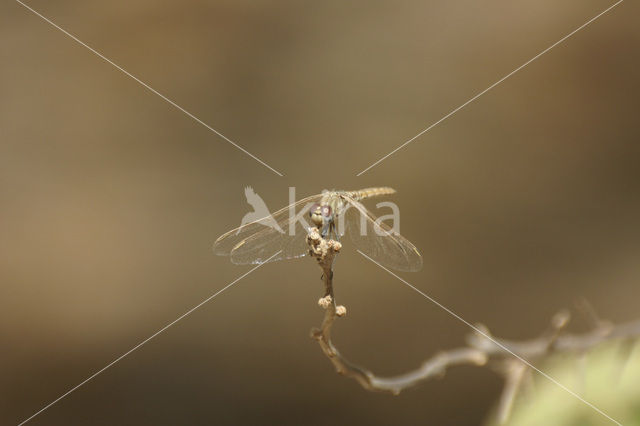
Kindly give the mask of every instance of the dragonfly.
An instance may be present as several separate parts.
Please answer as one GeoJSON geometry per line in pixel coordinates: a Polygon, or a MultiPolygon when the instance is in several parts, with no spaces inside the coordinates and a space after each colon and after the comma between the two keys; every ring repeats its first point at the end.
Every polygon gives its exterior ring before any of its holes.
{"type": "Polygon", "coordinates": [[[339,241],[345,233],[349,235],[354,245],[365,254],[382,265],[400,271],[419,271],[422,267],[422,256],[412,243],[383,222],[375,218],[360,201],[368,198],[392,194],[397,191],[388,187],[377,187],[351,191],[325,190],[321,193],[304,198],[264,218],[245,224],[226,233],[219,237],[214,244],[214,251],[216,255],[229,256],[233,264],[259,264],[278,260],[298,258],[310,254],[306,239],[310,228],[303,218],[307,217],[324,238],[331,238],[339,241]]]}

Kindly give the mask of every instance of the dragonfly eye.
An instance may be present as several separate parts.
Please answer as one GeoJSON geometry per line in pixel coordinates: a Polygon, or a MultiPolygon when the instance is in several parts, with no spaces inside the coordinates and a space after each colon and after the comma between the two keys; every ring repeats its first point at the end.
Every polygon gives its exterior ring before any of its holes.
{"type": "Polygon", "coordinates": [[[321,228],[323,224],[322,213],[322,207],[318,204],[317,203],[313,205],[312,206],[309,212],[309,217],[310,215],[311,220],[316,227],[320,229],[321,228]]]}

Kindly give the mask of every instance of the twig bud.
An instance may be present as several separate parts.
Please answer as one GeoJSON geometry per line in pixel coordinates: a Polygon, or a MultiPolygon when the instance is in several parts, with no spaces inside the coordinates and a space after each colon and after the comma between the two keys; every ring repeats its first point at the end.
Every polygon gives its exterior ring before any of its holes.
{"type": "Polygon", "coordinates": [[[324,309],[326,309],[331,305],[332,301],[332,297],[329,295],[319,299],[318,301],[318,305],[324,309]]]}

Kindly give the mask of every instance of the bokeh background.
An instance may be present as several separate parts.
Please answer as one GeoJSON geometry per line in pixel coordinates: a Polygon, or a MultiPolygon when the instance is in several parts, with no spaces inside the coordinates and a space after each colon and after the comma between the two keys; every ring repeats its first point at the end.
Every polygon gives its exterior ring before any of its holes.
{"type": "MultiPolygon", "coordinates": [[[[273,210],[286,204],[290,185],[301,198],[327,188],[355,189],[386,184],[399,190],[391,199],[401,207],[401,232],[422,251],[425,269],[403,277],[469,321],[485,323],[495,335],[518,339],[534,337],[547,328],[552,314],[586,298],[604,318],[622,322],[638,317],[640,234],[640,152],[638,122],[640,90],[640,7],[636,1],[624,3],[367,173],[356,177],[361,170],[612,4],[606,1],[410,1],[402,2],[124,1],[96,2],[31,0],[28,4],[281,172],[277,176],[15,2],[0,4],[0,424],[17,424],[249,269],[212,255],[211,244],[220,234],[238,225],[248,209],[242,189],[251,184],[273,210]]],[[[396,397],[365,392],[356,382],[338,376],[308,333],[323,317],[316,303],[323,290],[316,264],[306,258],[267,264],[31,421],[35,425],[310,424],[403,424],[480,425],[491,413],[502,386],[501,378],[488,369],[461,367],[396,397]]],[[[356,253],[348,242],[338,262],[335,277],[338,302],[347,306],[349,316],[335,325],[335,341],[345,356],[383,375],[405,372],[440,350],[462,346],[468,328],[356,253]]],[[[556,397],[574,403],[569,393],[556,397]]],[[[575,328],[587,327],[576,317],[575,328]]]]}

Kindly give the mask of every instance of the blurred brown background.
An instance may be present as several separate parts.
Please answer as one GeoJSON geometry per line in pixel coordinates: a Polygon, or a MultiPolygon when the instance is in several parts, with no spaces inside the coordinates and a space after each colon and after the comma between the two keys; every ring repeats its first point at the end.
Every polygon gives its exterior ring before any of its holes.
{"type": "MultiPolygon", "coordinates": [[[[355,174],[612,4],[605,1],[269,2],[33,1],[28,4],[286,175],[280,178],[13,1],[2,3],[0,13],[0,424],[18,423],[249,269],[212,255],[211,242],[236,225],[248,210],[242,188],[251,184],[273,210],[286,204],[288,186],[296,186],[299,198],[327,188],[353,189],[382,185],[395,187],[402,216],[401,231],[424,253],[424,270],[402,276],[471,322],[483,322],[499,337],[531,338],[546,328],[552,314],[586,297],[602,316],[619,322],[637,317],[640,241],[639,95],[640,35],[638,2],[626,2],[361,177],[355,174]]],[[[408,424],[475,425],[485,420],[501,390],[501,379],[487,369],[460,368],[397,397],[367,393],[354,382],[338,376],[307,333],[323,316],[316,303],[322,292],[319,269],[308,259],[267,264],[33,420],[32,425],[106,424],[408,424]]],[[[335,342],[348,358],[384,375],[405,372],[439,350],[461,346],[468,328],[353,251],[348,243],[336,266],[336,293],[350,314],[336,325],[335,342]]]]}

